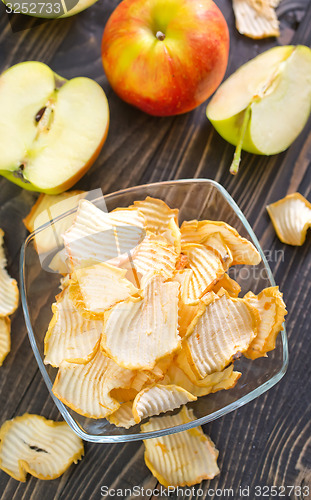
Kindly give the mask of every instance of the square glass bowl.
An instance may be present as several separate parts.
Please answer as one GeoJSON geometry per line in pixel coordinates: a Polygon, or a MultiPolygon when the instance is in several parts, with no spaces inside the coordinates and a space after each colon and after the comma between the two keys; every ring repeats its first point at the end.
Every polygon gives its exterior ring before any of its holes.
{"type": "MultiPolygon", "coordinates": [[[[35,246],[35,235],[50,230],[46,224],[28,236],[21,252],[21,295],[26,324],[31,345],[41,373],[51,395],[63,417],[73,430],[83,439],[87,441],[101,443],[134,441],[182,431],[208,422],[225,415],[258,397],[278,382],[286,372],[288,361],[288,351],[285,327],[278,336],[275,350],[269,352],[268,357],[252,361],[243,357],[235,362],[235,369],[243,373],[234,389],[220,391],[201,398],[188,405],[193,408],[196,420],[186,424],[157,431],[141,434],[139,425],[126,429],[116,427],[104,419],[97,420],[82,416],[67,407],[52,394],[52,386],[58,369],[43,364],[44,352],[44,338],[52,315],[51,306],[59,292],[60,275],[47,272],[41,266],[35,246]]],[[[201,179],[162,182],[129,188],[104,196],[108,212],[118,207],[125,207],[137,200],[142,200],[149,196],[162,199],[172,208],[179,208],[179,224],[184,220],[198,219],[222,220],[233,226],[244,237],[248,238],[256,246],[262,257],[262,262],[256,266],[234,266],[229,273],[242,287],[240,297],[250,290],[258,294],[263,288],[275,285],[272,274],[263,252],[255,235],[243,214],[232,198],[223,187],[214,181],[201,179]]],[[[64,217],[72,217],[72,210],[56,219],[52,224],[59,224],[64,217]]],[[[103,198],[94,201],[100,204],[103,198]]]]}

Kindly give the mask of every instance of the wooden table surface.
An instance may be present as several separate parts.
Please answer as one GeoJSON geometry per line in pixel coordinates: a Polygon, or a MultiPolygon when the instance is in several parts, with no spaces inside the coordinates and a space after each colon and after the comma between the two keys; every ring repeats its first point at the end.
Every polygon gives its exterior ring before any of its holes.
{"type": "MultiPolygon", "coordinates": [[[[76,187],[85,190],[101,187],[104,194],[130,186],[163,180],[198,177],[215,179],[229,191],[250,222],[264,250],[272,250],[271,266],[277,283],[283,292],[288,309],[287,323],[290,362],[287,374],[275,387],[248,405],[204,427],[220,450],[219,465],[222,472],[213,481],[202,483],[191,496],[173,495],[169,498],[226,498],[225,488],[233,488],[235,498],[270,498],[271,494],[255,497],[255,486],[311,486],[310,412],[311,368],[310,327],[311,235],[302,247],[287,247],[278,240],[264,207],[291,192],[298,191],[311,199],[311,144],[310,121],[294,144],[286,152],[269,158],[244,153],[239,175],[234,177],[227,173],[234,150],[213,129],[205,116],[205,104],[188,114],[169,118],[154,118],[135,110],[117,98],[109,86],[102,70],[100,47],[102,32],[106,21],[118,2],[110,0],[100,0],[92,8],[72,18],[41,23],[18,16],[9,19],[2,4],[0,11],[0,71],[20,61],[39,60],[49,64],[55,72],[66,77],[87,76],[94,78],[102,85],[108,97],[111,113],[111,123],[107,141],[96,163],[76,187]],[[250,487],[250,495],[241,496],[239,486],[250,487]]],[[[102,486],[113,488],[131,488],[135,485],[146,488],[155,488],[158,484],[144,464],[142,443],[99,445],[85,443],[85,458],[57,480],[41,481],[31,477],[22,484],[0,471],[0,499],[100,499],[102,486]]],[[[29,343],[22,311],[20,306],[12,320],[12,349],[0,371],[0,422],[26,412],[37,413],[56,420],[60,417],[41,377],[29,343]]],[[[253,41],[236,33],[230,0],[217,0],[230,27],[231,43],[227,75],[255,55],[277,44],[299,43],[311,46],[311,3],[307,0],[283,0],[279,8],[281,35],[279,39],[253,41]]],[[[38,195],[28,192],[1,178],[0,183],[0,225],[5,231],[9,273],[18,280],[19,254],[21,245],[27,234],[22,221],[38,195]]],[[[311,498],[302,495],[287,492],[274,498],[311,498]]],[[[157,498],[141,493],[138,498],[157,498]]]]}

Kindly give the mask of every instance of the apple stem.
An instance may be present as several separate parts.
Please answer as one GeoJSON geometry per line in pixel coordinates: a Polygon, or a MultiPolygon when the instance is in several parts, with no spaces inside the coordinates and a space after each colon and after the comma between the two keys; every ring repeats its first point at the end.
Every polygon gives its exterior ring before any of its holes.
{"type": "Polygon", "coordinates": [[[161,31],[157,31],[156,36],[157,39],[161,41],[164,41],[165,39],[165,34],[162,32],[161,31]]]}
{"type": "Polygon", "coordinates": [[[238,143],[235,150],[234,157],[232,163],[230,167],[230,173],[234,175],[236,175],[238,172],[241,159],[241,152],[247,126],[250,118],[251,110],[251,103],[246,109],[244,115],[242,125],[240,130],[238,143]]]}

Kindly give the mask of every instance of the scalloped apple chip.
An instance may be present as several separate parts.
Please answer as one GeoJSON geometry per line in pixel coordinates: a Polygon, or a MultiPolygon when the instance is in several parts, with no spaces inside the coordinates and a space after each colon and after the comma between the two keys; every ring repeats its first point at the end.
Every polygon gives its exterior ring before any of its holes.
{"type": "Polygon", "coordinates": [[[11,338],[10,334],[11,328],[11,323],[9,318],[7,317],[0,317],[0,365],[1,367],[3,363],[11,348],[11,338]]]}
{"type": "Polygon", "coordinates": [[[104,312],[119,302],[125,300],[131,296],[137,294],[139,291],[130,281],[125,278],[126,270],[115,267],[105,263],[101,263],[91,266],[78,269],[72,274],[69,286],[69,290],[70,296],[75,306],[83,316],[96,319],[100,319],[104,317],[104,312]]]}
{"type": "Polygon", "coordinates": [[[221,279],[213,286],[212,290],[216,293],[222,288],[226,290],[229,294],[231,296],[237,298],[241,290],[241,288],[239,284],[234,280],[226,273],[225,273],[221,279]]]}
{"type": "Polygon", "coordinates": [[[63,248],[57,252],[50,261],[48,265],[48,269],[45,269],[53,272],[61,274],[64,276],[71,270],[70,262],[69,261],[65,248],[63,248]]]}
{"type": "Polygon", "coordinates": [[[84,318],[81,314],[75,307],[69,296],[69,292],[68,287],[60,293],[57,298],[57,302],[52,305],[53,316],[50,322],[44,341],[44,352],[45,356],[44,363],[57,367],[64,361],[75,363],[87,363],[94,355],[98,347],[103,324],[101,321],[94,321],[84,318]]]}
{"type": "Polygon", "coordinates": [[[188,290],[189,282],[194,272],[190,269],[182,269],[181,271],[177,271],[172,278],[172,281],[177,281],[180,285],[179,299],[178,306],[178,324],[179,334],[182,339],[184,337],[191,322],[197,314],[199,305],[197,304],[190,304],[186,303],[188,299],[188,290]]]}
{"type": "Polygon", "coordinates": [[[107,416],[107,420],[112,424],[113,424],[118,427],[122,427],[127,429],[135,425],[136,425],[132,410],[133,402],[131,401],[132,402],[128,402],[121,404],[121,405],[116,411],[111,414],[107,416]]]}
{"type": "Polygon", "coordinates": [[[258,1],[254,0],[233,0],[233,8],[235,16],[237,29],[241,34],[254,39],[261,39],[269,37],[277,37],[280,35],[278,19],[274,9],[278,2],[274,2],[273,0],[262,0],[258,1]]]}
{"type": "Polygon", "coordinates": [[[165,240],[149,233],[146,238],[131,252],[132,260],[132,265],[137,272],[144,277],[145,276],[157,273],[161,273],[166,279],[171,277],[175,271],[175,268],[178,257],[178,255],[175,251],[173,246],[169,245],[165,240]]]}
{"type": "Polygon", "coordinates": [[[4,242],[4,232],[0,227],[0,317],[8,316],[14,313],[18,306],[19,297],[19,293],[17,283],[15,279],[11,278],[5,268],[7,264],[3,246],[4,242]]]}
{"type": "Polygon", "coordinates": [[[188,262],[188,266],[193,271],[187,284],[187,290],[186,294],[187,296],[184,300],[186,304],[196,304],[203,294],[209,291],[214,285],[224,274],[224,270],[222,260],[217,252],[212,249],[199,244],[183,244],[183,254],[187,256],[188,262]]]}
{"type": "Polygon", "coordinates": [[[157,360],[176,350],[180,344],[180,338],[178,334],[178,298],[179,284],[175,282],[163,282],[162,275],[155,275],[148,281],[141,298],[130,298],[114,306],[107,312],[101,340],[101,348],[117,363],[121,366],[132,369],[152,369],[155,365],[157,360]]]}
{"type": "Polygon", "coordinates": [[[192,369],[198,378],[202,379],[213,372],[222,371],[234,358],[237,352],[243,353],[247,350],[258,331],[259,315],[256,309],[251,306],[243,299],[236,299],[229,296],[225,290],[221,290],[217,296],[214,292],[209,292],[204,297],[199,311],[196,317],[191,324],[184,340],[184,346],[192,369]]]}
{"type": "Polygon", "coordinates": [[[112,391],[110,391],[110,394],[113,399],[115,399],[121,404],[133,401],[138,393],[138,391],[132,387],[128,388],[120,388],[112,389],[112,391]]]}
{"type": "Polygon", "coordinates": [[[142,241],[146,234],[146,220],[144,214],[136,208],[130,207],[123,208],[118,208],[109,213],[109,217],[114,229],[116,237],[119,256],[127,253],[133,249],[142,241]]]}
{"type": "Polygon", "coordinates": [[[25,413],[25,414],[4,422],[0,430],[0,468],[15,479],[24,482],[28,473],[40,479],[48,480],[57,478],[65,472],[72,463],[77,463],[82,457],[84,453],[83,441],[70,429],[66,422],[56,422],[37,415],[25,413]]]}
{"type": "Polygon", "coordinates": [[[117,365],[114,361],[107,357],[99,350],[94,358],[86,364],[78,364],[62,362],[53,385],[53,391],[54,395],[70,408],[82,415],[95,419],[104,418],[111,413],[118,409],[120,405],[110,394],[113,389],[121,387],[130,387],[130,383],[136,373],[131,370],[128,370],[117,365]]]}
{"type": "MultiPolygon", "coordinates": [[[[166,487],[172,486],[176,487],[191,486],[201,482],[206,479],[212,479],[219,473],[219,469],[217,465],[218,452],[214,444],[208,436],[204,434],[203,429],[199,426],[194,428],[181,432],[155,438],[144,440],[145,450],[145,462],[147,466],[160,483],[166,487]]],[[[172,416],[154,417],[141,426],[142,432],[152,432],[189,423],[195,420],[194,412],[188,409],[184,406],[178,414],[172,416]]]]}
{"type": "Polygon", "coordinates": [[[222,221],[215,221],[205,220],[201,221],[193,220],[192,221],[184,221],[181,227],[182,249],[185,244],[190,243],[204,244],[207,237],[214,233],[220,233],[227,246],[231,252],[233,260],[231,265],[241,264],[250,265],[257,265],[261,260],[260,254],[252,243],[248,240],[240,236],[236,229],[222,221]]]}
{"type": "Polygon", "coordinates": [[[103,211],[87,200],[80,200],[79,205],[74,222],[70,228],[64,233],[63,238],[66,250],[74,269],[101,262],[112,262],[118,264],[121,255],[125,254],[134,248],[141,242],[145,235],[145,220],[143,215],[136,209],[124,209],[108,213],[103,211]]]}
{"type": "MultiPolygon", "coordinates": [[[[221,371],[217,371],[205,376],[204,378],[199,378],[194,372],[187,356],[186,350],[182,348],[177,354],[166,375],[172,377],[172,380],[174,380],[174,376],[180,379],[184,376],[177,371],[178,375],[174,374],[174,368],[175,366],[185,374],[190,383],[199,388],[205,389],[204,388],[213,386],[219,383],[223,383],[224,387],[221,388],[227,389],[226,385],[229,385],[234,382],[232,388],[239,377],[239,372],[234,372],[233,369],[234,367],[232,362],[228,367],[221,371]]],[[[165,377],[164,381],[167,381],[169,378],[165,377]]],[[[189,387],[189,382],[186,382],[189,387]]],[[[216,392],[215,390],[210,392],[216,392]]]]}
{"type": "Polygon", "coordinates": [[[221,234],[222,233],[213,233],[207,237],[203,242],[204,246],[215,251],[220,256],[224,270],[227,271],[232,264],[233,260],[232,254],[229,248],[226,244],[221,234]]]}
{"type": "Polygon", "coordinates": [[[181,387],[198,398],[221,390],[227,390],[233,388],[242,374],[239,372],[233,370],[233,364],[220,372],[215,372],[205,377],[204,379],[193,382],[179,366],[174,363],[172,363],[168,370],[163,383],[173,384],[181,387]]]}
{"type": "Polygon", "coordinates": [[[172,245],[173,245],[176,252],[178,255],[181,251],[181,234],[180,229],[177,222],[176,221],[175,217],[171,217],[168,224],[167,228],[163,233],[163,235],[168,242],[172,245]]]}
{"type": "Polygon", "coordinates": [[[166,358],[162,358],[159,362],[158,361],[152,370],[140,370],[136,372],[136,374],[131,383],[131,388],[137,391],[136,393],[140,392],[143,388],[149,385],[152,385],[157,382],[164,378],[164,370],[167,367],[162,365],[167,363],[166,358]]]}
{"type": "Polygon", "coordinates": [[[194,401],[198,398],[183,388],[176,385],[165,385],[157,384],[144,389],[138,393],[134,400],[132,409],[135,422],[138,423],[149,416],[158,415],[177,408],[191,401],[194,401]]]}
{"type": "Polygon", "coordinates": [[[146,229],[156,234],[164,234],[170,226],[170,222],[173,217],[177,226],[178,221],[178,217],[179,209],[172,209],[163,201],[159,199],[153,198],[148,196],[145,200],[139,201],[135,201],[132,207],[134,207],[144,214],[146,221],[146,229]]]}
{"type": "Polygon", "coordinates": [[[282,330],[282,326],[285,316],[287,313],[285,304],[282,297],[282,294],[276,286],[264,289],[260,294],[256,296],[252,292],[248,292],[244,297],[244,300],[259,311],[260,320],[257,334],[247,350],[244,354],[247,358],[255,359],[266,355],[266,353],[274,349],[278,333],[282,330]]]}
{"type": "Polygon", "coordinates": [[[300,246],[305,242],[307,230],[311,225],[311,203],[304,198],[300,193],[293,193],[266,207],[278,237],[283,243],[296,246],[300,246]]]}

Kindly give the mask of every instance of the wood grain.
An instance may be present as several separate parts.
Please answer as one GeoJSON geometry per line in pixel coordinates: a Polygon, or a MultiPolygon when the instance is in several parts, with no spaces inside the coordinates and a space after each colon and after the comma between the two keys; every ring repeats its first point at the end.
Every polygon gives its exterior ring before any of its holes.
{"type": "MultiPolygon", "coordinates": [[[[265,205],[297,190],[310,199],[311,181],[311,140],[310,121],[293,145],[284,153],[268,158],[243,153],[241,171],[236,178],[227,173],[233,154],[233,147],[223,141],[205,118],[205,104],[183,116],[168,118],[156,118],[148,116],[122,102],[111,90],[103,73],[100,54],[100,42],[105,22],[119,1],[99,0],[92,8],[71,19],[50,21],[39,24],[33,19],[15,16],[9,19],[2,4],[0,8],[0,71],[23,60],[39,60],[48,64],[58,73],[68,78],[83,75],[96,79],[103,87],[108,97],[111,113],[111,124],[107,141],[95,165],[78,184],[77,188],[86,190],[101,187],[104,193],[134,185],[170,179],[200,177],[215,179],[227,189],[242,209],[255,231],[263,248],[271,251],[274,256],[270,262],[276,280],[283,292],[288,307],[287,326],[290,356],[289,369],[283,380],[266,394],[233,413],[206,426],[208,432],[220,450],[219,462],[221,474],[212,481],[201,483],[188,498],[225,498],[209,493],[209,489],[233,488],[235,499],[244,498],[239,495],[239,487],[250,487],[250,499],[255,500],[255,485],[311,485],[310,423],[311,419],[310,318],[311,236],[301,248],[286,247],[277,239],[265,209],[265,205]],[[198,496],[202,488],[204,496],[198,496]]],[[[157,487],[157,482],[143,463],[143,447],[139,441],[131,444],[105,445],[85,444],[86,454],[82,462],[70,468],[61,478],[46,483],[30,477],[26,483],[19,483],[0,471],[0,492],[2,500],[41,499],[101,499],[101,486],[124,489],[139,485],[145,489],[157,487]]],[[[12,320],[12,350],[0,371],[0,422],[27,411],[58,419],[59,415],[40,375],[28,340],[22,312],[20,307],[12,320]]],[[[273,39],[258,41],[250,40],[236,33],[231,3],[227,0],[217,0],[230,28],[231,44],[227,76],[252,57],[278,43],[311,44],[311,4],[306,0],[283,0],[280,5],[281,35],[278,41],[273,39]]],[[[20,247],[27,234],[22,221],[37,197],[35,193],[24,191],[5,180],[0,179],[0,225],[5,231],[9,273],[18,279],[18,262],[20,247]]],[[[142,494],[139,498],[154,500],[159,497],[142,494]]],[[[285,494],[285,499],[309,498],[285,494]]],[[[186,498],[179,494],[169,498],[186,498]]]]}

